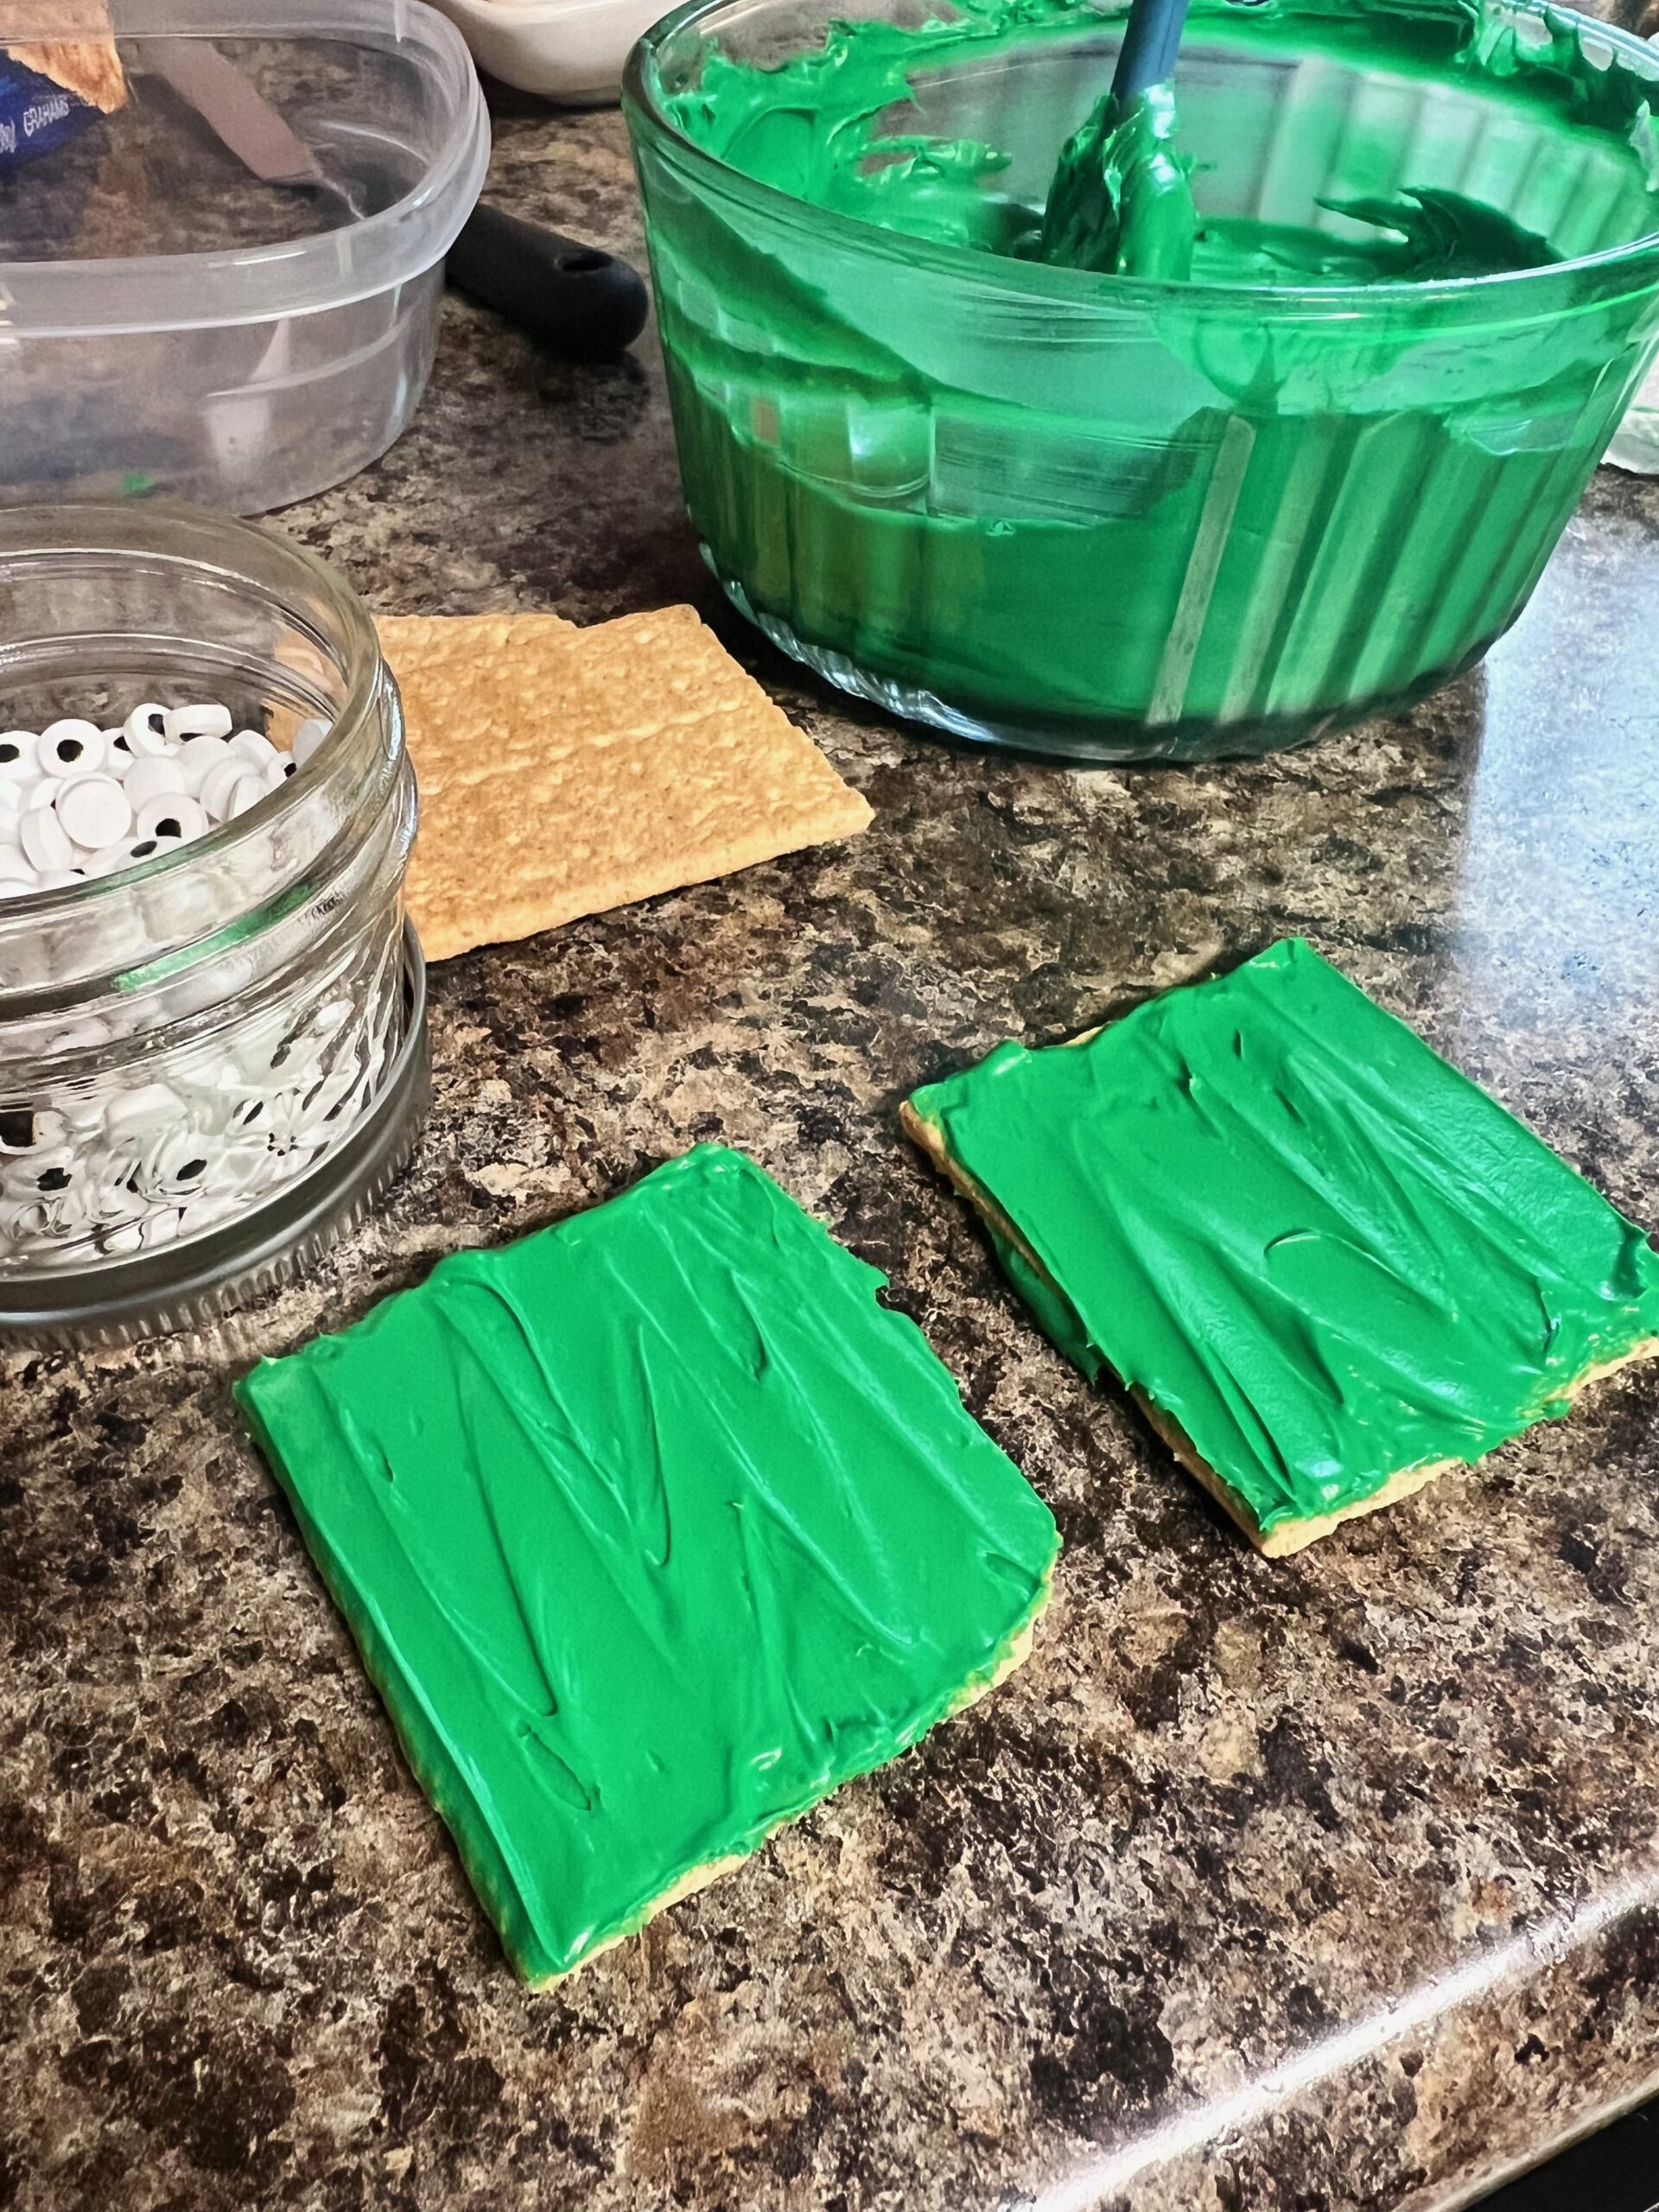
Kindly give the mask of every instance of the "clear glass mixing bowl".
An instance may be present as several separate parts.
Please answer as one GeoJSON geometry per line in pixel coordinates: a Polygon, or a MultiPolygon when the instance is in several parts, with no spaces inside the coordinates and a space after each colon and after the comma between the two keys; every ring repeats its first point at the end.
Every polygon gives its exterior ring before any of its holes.
{"type": "MultiPolygon", "coordinates": [[[[899,234],[760,184],[691,143],[665,104],[698,84],[711,51],[772,65],[822,48],[828,22],[852,12],[916,23],[936,11],[909,0],[697,0],[651,31],[632,57],[625,99],[640,176],[685,495],[709,562],[733,600],[786,650],[849,690],[960,736],[1084,760],[1258,753],[1411,702],[1471,666],[1518,615],[1659,340],[1659,205],[1629,137],[1586,127],[1566,155],[1527,102],[1465,67],[1427,76],[1395,58],[1424,21],[1420,0],[1196,2],[1178,73],[1185,143],[1198,156],[1202,208],[1344,232],[1320,202],[1439,185],[1487,200],[1572,257],[1550,268],[1448,283],[1269,289],[1106,278],[899,234]]],[[[1039,207],[1058,149],[1109,81],[1122,19],[1079,4],[1045,36],[912,73],[912,102],[881,119],[893,131],[988,142],[1009,156],[995,189],[1039,207]]],[[[1633,37],[1520,0],[1445,1],[1446,35],[1545,48],[1566,23],[1596,75],[1621,69],[1659,107],[1659,56],[1633,37]]]]}

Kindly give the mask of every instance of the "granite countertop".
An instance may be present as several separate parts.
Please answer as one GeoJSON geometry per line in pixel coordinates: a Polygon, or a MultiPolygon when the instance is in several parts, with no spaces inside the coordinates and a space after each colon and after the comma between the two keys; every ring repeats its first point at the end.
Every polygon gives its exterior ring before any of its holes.
{"type": "MultiPolygon", "coordinates": [[[[0,1357],[0,2207],[536,2212],[1422,2212],[1448,2206],[1659,2075],[1658,1369],[1615,1376],[1578,1413],[1287,1564],[1255,1557],[1115,1392],[1093,1389],[1036,1335],[965,1211],[897,1134],[899,1097],[1010,1033],[1052,1039],[1185,975],[1300,931],[1645,1220],[1659,1217],[1658,486],[1602,473],[1522,624],[1481,671],[1407,717],[1261,765],[1077,774],[949,753],[810,686],[715,606],[679,506],[657,354],[577,371],[452,299],[430,397],[383,463],[289,518],[382,609],[553,607],[582,620],[690,598],[876,805],[871,835],[435,971],[435,1103],[420,1158],[380,1217],[304,1281],[209,1336],[86,1356],[0,1357]],[[549,1995],[514,1983],[228,1396],[239,1370],[352,1317],[460,1244],[493,1243],[610,1195],[663,1157],[709,1136],[744,1146],[893,1284],[988,1426],[1053,1505],[1067,1546],[1034,1658],[1004,1689],[549,1995]]],[[[498,196],[631,253],[639,246],[620,118],[500,112],[498,196]]]]}

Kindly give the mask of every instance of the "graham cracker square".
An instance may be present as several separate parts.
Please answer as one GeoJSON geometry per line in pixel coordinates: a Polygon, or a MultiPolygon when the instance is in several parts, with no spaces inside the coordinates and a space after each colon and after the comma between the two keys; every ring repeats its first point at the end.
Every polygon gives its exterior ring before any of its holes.
{"type": "Polygon", "coordinates": [[[740,1859],[839,1784],[895,1757],[1019,1664],[1048,1595],[1058,1539],[1048,1509],[973,1419],[915,1324],[877,1301],[885,1279],[845,1250],[745,1156],[708,1146],[671,1161],[613,1200],[496,1251],[452,1255],[419,1287],[388,1299],[353,1328],[254,1370],[236,1392],[389,1710],[416,1775],[454,1835],[466,1870],[519,1971],[534,1984],[557,1979],[740,1859]]]}
{"type": "Polygon", "coordinates": [[[1300,940],[1287,940],[1216,980],[1165,994],[1107,1027],[1044,1051],[1003,1044],[976,1066],[917,1092],[901,1112],[906,1128],[982,1211],[1006,1269],[1049,1337],[1088,1373],[1115,1372],[1177,1454],[1266,1554],[1290,1553],[1567,1409],[1583,1387],[1613,1369],[1659,1351],[1659,1257],[1649,1240],[1557,1154],[1300,940]]]}
{"type": "Polygon", "coordinates": [[[379,626],[387,658],[398,681],[421,796],[421,825],[408,881],[408,905],[429,957],[441,960],[479,944],[512,940],[865,829],[870,807],[728,653],[691,608],[680,607],[579,629],[550,614],[383,619],[379,626]]]}
{"type": "Polygon", "coordinates": [[[53,0],[49,10],[35,0],[0,0],[0,49],[23,66],[104,113],[112,113],[124,105],[129,94],[125,74],[113,36],[106,0],[53,0]],[[20,35],[24,25],[40,26],[49,11],[54,35],[49,41],[29,40],[20,35]]]}

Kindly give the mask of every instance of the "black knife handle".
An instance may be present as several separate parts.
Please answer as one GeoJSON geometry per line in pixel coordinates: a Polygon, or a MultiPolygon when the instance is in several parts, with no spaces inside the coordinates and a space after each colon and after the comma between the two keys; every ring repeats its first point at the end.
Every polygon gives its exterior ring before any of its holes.
{"type": "Polygon", "coordinates": [[[578,360],[613,357],[637,339],[647,319],[648,298],[642,278],[626,261],[537,225],[480,204],[466,224],[447,258],[447,276],[451,283],[561,354],[578,360]]]}

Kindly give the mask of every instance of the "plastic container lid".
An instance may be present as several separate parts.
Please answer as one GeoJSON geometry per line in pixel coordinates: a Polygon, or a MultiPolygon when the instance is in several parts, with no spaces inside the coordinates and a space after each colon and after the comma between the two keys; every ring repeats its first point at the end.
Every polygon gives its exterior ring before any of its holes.
{"type": "MultiPolygon", "coordinates": [[[[306,315],[391,291],[441,262],[476,200],[488,158],[488,126],[481,93],[464,42],[444,16],[414,0],[116,0],[111,10],[129,86],[125,105],[41,150],[0,137],[0,311],[12,334],[26,338],[194,329],[306,315]],[[315,161],[313,181],[280,181],[257,175],[177,87],[190,78],[192,55],[226,78],[226,63],[274,110],[315,161]]],[[[24,1],[6,16],[6,41],[18,45],[63,36],[63,0],[24,1]]]]}

